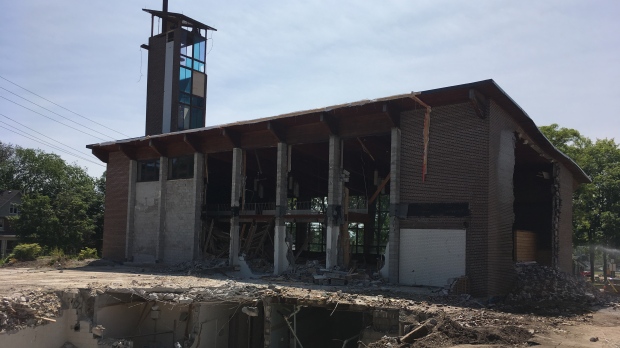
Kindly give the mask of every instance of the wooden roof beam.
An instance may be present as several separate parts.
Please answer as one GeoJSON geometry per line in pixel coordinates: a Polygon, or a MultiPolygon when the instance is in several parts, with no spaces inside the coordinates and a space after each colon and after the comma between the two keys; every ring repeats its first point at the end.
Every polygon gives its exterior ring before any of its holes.
{"type": "Polygon", "coordinates": [[[276,139],[278,142],[282,143],[286,143],[286,133],[284,129],[273,121],[268,121],[267,124],[267,128],[270,132],[276,139]]]}
{"type": "Polygon", "coordinates": [[[336,119],[331,115],[326,112],[322,112],[320,115],[320,122],[324,124],[327,128],[329,131],[331,135],[339,135],[338,128],[338,124],[336,119]]]}
{"type": "Polygon", "coordinates": [[[234,148],[240,148],[240,137],[238,133],[225,128],[222,128],[222,133],[221,131],[222,136],[226,138],[234,148]]]}
{"type": "Polygon", "coordinates": [[[153,139],[152,139],[150,140],[149,141],[149,147],[155,151],[160,157],[168,157],[167,154],[167,152],[165,148],[160,142],[153,139]]]}
{"type": "Polygon", "coordinates": [[[384,103],[382,107],[382,110],[390,119],[393,127],[400,127],[400,110],[395,106],[388,103],[384,103]]]}
{"type": "Polygon", "coordinates": [[[127,157],[132,160],[137,160],[137,158],[134,147],[126,144],[119,144],[119,148],[122,153],[127,157]]]}
{"type": "Polygon", "coordinates": [[[192,150],[196,153],[202,153],[201,148],[202,148],[199,139],[195,136],[191,134],[185,134],[183,137],[183,141],[192,148],[192,150]]]}
{"type": "Polygon", "coordinates": [[[92,154],[98,158],[101,161],[108,164],[109,154],[107,151],[102,150],[98,148],[92,148],[91,150],[92,154]]]}

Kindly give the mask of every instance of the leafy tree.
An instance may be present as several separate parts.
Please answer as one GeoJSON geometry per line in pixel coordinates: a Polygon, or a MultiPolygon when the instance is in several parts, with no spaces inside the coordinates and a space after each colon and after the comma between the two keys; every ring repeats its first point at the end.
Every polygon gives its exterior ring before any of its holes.
{"type": "Polygon", "coordinates": [[[17,189],[24,193],[20,214],[11,223],[22,240],[38,243],[49,248],[58,248],[70,253],[78,252],[83,246],[100,247],[102,237],[105,182],[105,175],[98,179],[89,176],[83,168],[73,164],[68,164],[57,155],[33,149],[27,149],[0,143],[0,190],[17,189]]]}
{"type": "Polygon", "coordinates": [[[612,139],[598,139],[594,142],[573,129],[562,128],[555,124],[540,127],[545,136],[559,149],[571,157],[592,178],[592,183],[580,186],[574,193],[573,206],[574,242],[578,245],[590,244],[591,269],[593,267],[593,261],[594,245],[601,244],[607,247],[617,248],[620,244],[620,146],[612,139]]]}

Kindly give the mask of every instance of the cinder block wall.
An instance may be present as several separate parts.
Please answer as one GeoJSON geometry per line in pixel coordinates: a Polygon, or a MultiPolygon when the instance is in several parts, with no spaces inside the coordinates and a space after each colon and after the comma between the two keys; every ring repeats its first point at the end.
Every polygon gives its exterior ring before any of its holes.
{"type": "Polygon", "coordinates": [[[155,262],[157,254],[157,240],[160,226],[159,224],[160,220],[159,215],[161,199],[161,193],[159,187],[159,181],[141,182],[136,183],[135,206],[134,215],[133,250],[130,251],[130,257],[133,256],[134,262],[155,262]]]}
{"type": "Polygon", "coordinates": [[[487,294],[488,259],[488,208],[489,120],[478,117],[470,103],[433,107],[431,114],[426,182],[422,182],[424,108],[401,114],[402,144],[401,171],[401,203],[447,203],[468,202],[471,214],[468,218],[447,217],[443,218],[409,218],[401,221],[401,228],[455,228],[467,230],[466,260],[466,272],[469,277],[471,294],[481,296],[487,294]]]}
{"type": "Polygon", "coordinates": [[[178,179],[166,181],[165,212],[165,223],[163,241],[164,244],[163,259],[165,263],[173,264],[192,260],[194,255],[195,241],[195,220],[200,218],[196,214],[196,204],[200,205],[200,202],[195,202],[193,194],[195,190],[194,183],[194,179],[178,179]]]}
{"type": "Polygon", "coordinates": [[[129,165],[129,159],[120,152],[111,152],[109,156],[106,175],[106,187],[103,240],[102,255],[103,258],[119,262],[125,261],[125,255],[128,197],[129,165]]]}

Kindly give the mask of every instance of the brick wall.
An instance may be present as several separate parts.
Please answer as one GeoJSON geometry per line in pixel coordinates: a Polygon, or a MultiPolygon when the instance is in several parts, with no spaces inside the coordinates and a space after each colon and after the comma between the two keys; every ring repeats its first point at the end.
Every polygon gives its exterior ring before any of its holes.
{"type": "Polygon", "coordinates": [[[109,160],[107,165],[106,180],[105,210],[104,217],[103,247],[102,254],[103,258],[120,262],[125,260],[126,231],[127,223],[128,188],[129,174],[129,159],[120,152],[113,152],[109,154],[109,160]]]}
{"type": "Polygon", "coordinates": [[[401,117],[402,141],[401,172],[401,203],[443,203],[468,202],[472,216],[464,218],[409,218],[401,221],[401,228],[463,228],[467,229],[466,246],[466,272],[470,279],[471,293],[475,295],[486,295],[488,264],[488,234],[488,164],[489,120],[479,118],[469,103],[465,103],[432,108],[431,114],[427,172],[426,181],[422,183],[423,138],[424,109],[403,113],[401,117]]]}
{"type": "Polygon", "coordinates": [[[491,100],[489,116],[490,129],[489,136],[489,166],[488,171],[489,175],[488,244],[488,295],[504,294],[509,291],[513,284],[515,277],[513,262],[513,254],[514,192],[513,179],[515,164],[515,133],[517,126],[508,114],[491,100]]]}
{"type": "Polygon", "coordinates": [[[560,178],[559,182],[560,186],[560,197],[561,199],[559,229],[559,245],[558,266],[562,271],[572,273],[572,255],[573,249],[572,240],[573,228],[572,217],[573,179],[572,175],[565,166],[560,165],[560,178]]]}

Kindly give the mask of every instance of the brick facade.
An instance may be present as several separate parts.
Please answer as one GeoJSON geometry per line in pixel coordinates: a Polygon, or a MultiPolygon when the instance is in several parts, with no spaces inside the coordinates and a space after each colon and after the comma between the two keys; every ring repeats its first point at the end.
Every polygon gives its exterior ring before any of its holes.
{"type": "Polygon", "coordinates": [[[129,165],[129,159],[120,152],[113,152],[109,154],[106,175],[106,194],[105,198],[104,231],[102,258],[119,262],[125,261],[125,257],[128,203],[129,165]]]}
{"type": "Polygon", "coordinates": [[[472,293],[484,293],[487,286],[488,252],[487,224],[488,218],[488,164],[489,120],[479,118],[469,103],[433,107],[431,114],[427,172],[426,181],[422,183],[423,135],[423,127],[424,113],[423,109],[401,114],[402,145],[401,164],[401,203],[445,203],[464,202],[469,203],[471,217],[457,218],[453,217],[433,218],[408,218],[401,221],[401,229],[410,228],[454,228],[467,230],[466,261],[466,272],[469,277],[472,293]]]}
{"type": "Polygon", "coordinates": [[[513,262],[513,253],[514,193],[513,179],[515,164],[515,133],[518,128],[510,116],[501,107],[491,100],[489,114],[489,154],[488,173],[489,177],[488,228],[488,294],[504,294],[512,287],[515,277],[513,262]]]}

